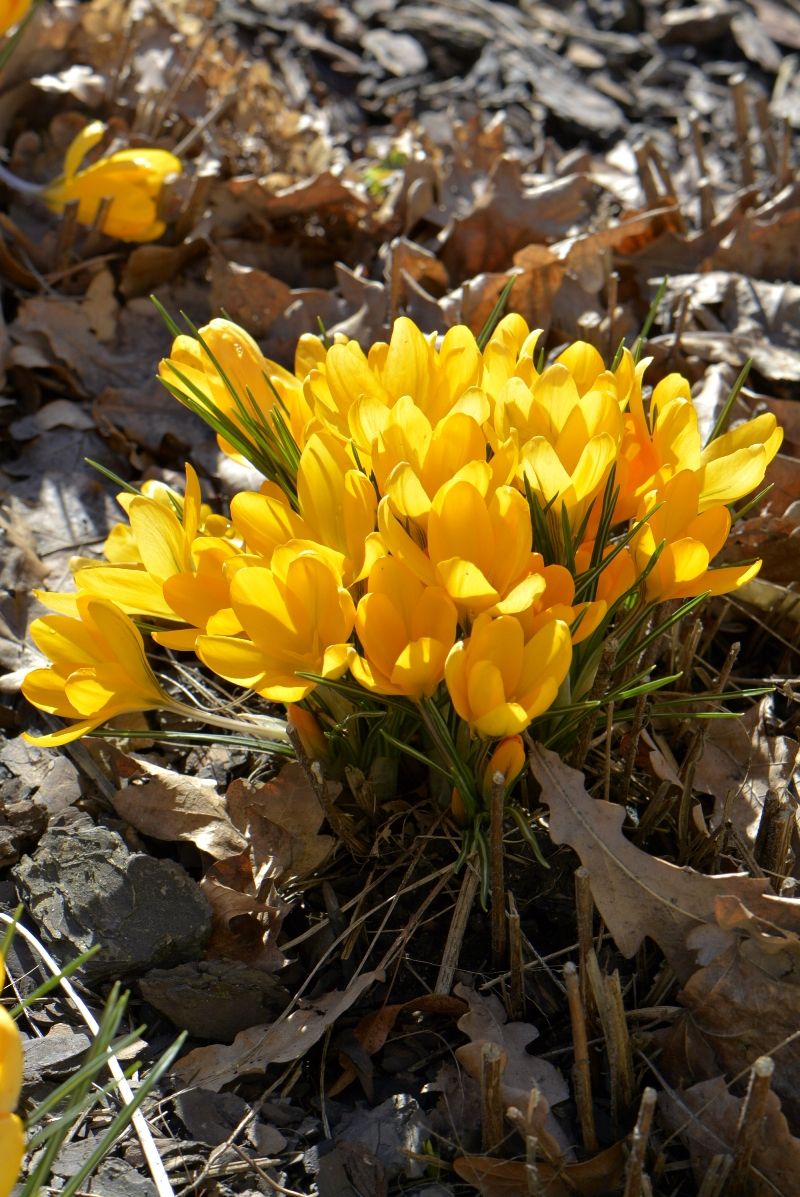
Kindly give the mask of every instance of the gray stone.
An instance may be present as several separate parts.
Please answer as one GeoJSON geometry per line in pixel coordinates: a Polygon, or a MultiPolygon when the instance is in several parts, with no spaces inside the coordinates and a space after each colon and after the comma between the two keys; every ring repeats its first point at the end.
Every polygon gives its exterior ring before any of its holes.
{"type": "Polygon", "coordinates": [[[175,965],[198,957],[211,932],[211,910],[199,887],[178,864],[129,851],[119,833],[95,825],[87,814],[71,809],[56,814],[33,855],[24,857],[14,870],[20,892],[39,928],[43,939],[63,964],[97,943],[102,950],[82,967],[81,974],[87,985],[107,979],[136,975],[154,967],[175,965]]]}
{"type": "Polygon", "coordinates": [[[141,978],[139,985],[143,997],[178,1027],[187,1030],[194,1037],[229,1043],[243,1029],[273,1021],[286,1007],[292,994],[273,976],[239,961],[227,960],[206,961],[200,960],[170,969],[156,969],[141,978]]]}

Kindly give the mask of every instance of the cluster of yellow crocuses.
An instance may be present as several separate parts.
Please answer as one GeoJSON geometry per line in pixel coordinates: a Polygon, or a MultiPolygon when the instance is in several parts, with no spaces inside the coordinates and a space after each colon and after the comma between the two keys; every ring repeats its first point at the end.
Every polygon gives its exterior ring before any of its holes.
{"type": "Polygon", "coordinates": [[[731,528],[731,506],[758,487],[783,435],[771,414],[760,415],[703,445],[687,380],[671,373],[643,400],[645,363],[623,348],[612,369],[588,343],[574,343],[544,366],[535,333],[519,315],[507,315],[482,347],[468,327],[454,326],[442,338],[424,334],[406,317],[395,321],[390,340],[364,351],[355,340],[301,337],[292,373],[264,357],[250,335],[228,320],[217,319],[192,335],[178,335],[159,372],[168,389],[208,419],[228,454],[249,459],[267,476],[259,489],[238,493],[224,516],[204,506],[195,470],[188,466],[184,496],[154,483],[119,497],[127,518],[107,539],[104,561],[75,562],[76,594],[40,596],[57,612],[34,623],[32,636],[53,664],[28,675],[24,692],[39,708],[76,721],[39,742],[63,743],[121,712],[174,705],[150,669],[141,630],[162,648],[192,653],[217,676],[273,702],[310,706],[326,682],[409,706],[434,702],[445,717],[488,743],[517,735],[535,719],[576,694],[575,662],[579,654],[584,695],[613,621],[666,600],[733,591],[755,575],[759,564],[711,568],[731,528]]]}

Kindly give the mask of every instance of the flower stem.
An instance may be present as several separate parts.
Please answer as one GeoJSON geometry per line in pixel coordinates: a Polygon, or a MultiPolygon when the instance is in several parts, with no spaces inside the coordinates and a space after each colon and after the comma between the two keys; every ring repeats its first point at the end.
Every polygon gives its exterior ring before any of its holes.
{"type": "Polygon", "coordinates": [[[171,699],[167,708],[196,722],[203,722],[220,728],[254,736],[274,742],[289,743],[286,721],[277,718],[266,716],[260,718],[234,719],[214,714],[171,699]]]}

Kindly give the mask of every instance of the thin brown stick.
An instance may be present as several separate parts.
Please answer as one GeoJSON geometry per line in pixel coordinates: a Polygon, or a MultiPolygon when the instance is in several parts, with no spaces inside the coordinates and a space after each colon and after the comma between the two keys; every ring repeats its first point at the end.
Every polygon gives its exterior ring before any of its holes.
{"type": "Polygon", "coordinates": [[[734,108],[734,119],[736,135],[737,150],[741,166],[742,183],[746,186],[750,186],[754,182],[755,178],[750,140],[749,96],[745,74],[738,74],[731,79],[734,108]]]}
{"type": "Polygon", "coordinates": [[[725,1154],[719,1154],[712,1157],[698,1191],[698,1197],[721,1197],[725,1189],[733,1164],[732,1156],[725,1154]]]}
{"type": "Polygon", "coordinates": [[[61,270],[66,266],[74,249],[78,220],[79,200],[72,200],[65,204],[62,219],[58,229],[54,258],[54,270],[61,270]]]}
{"type": "Polygon", "coordinates": [[[635,1086],[632,1056],[618,970],[610,976],[605,976],[604,983],[606,998],[606,1021],[603,1028],[606,1035],[611,1076],[612,1117],[617,1128],[622,1125],[626,1112],[631,1105],[635,1095],[635,1086]]]}
{"type": "Polygon", "coordinates": [[[508,895],[509,966],[510,974],[510,994],[509,998],[510,1016],[513,1021],[523,1021],[525,1016],[525,999],[524,970],[520,916],[513,893],[510,889],[508,895]]]}
{"type": "Polygon", "coordinates": [[[732,1194],[743,1194],[749,1191],[750,1185],[749,1173],[754,1149],[758,1138],[763,1129],[762,1125],[775,1066],[772,1058],[768,1056],[761,1056],[753,1063],[747,1091],[740,1115],[737,1131],[733,1165],[732,1194]]]}
{"type": "Polygon", "coordinates": [[[572,1029],[574,1056],[573,1074],[575,1099],[578,1111],[584,1150],[593,1155],[598,1149],[593,1107],[589,1053],[585,1014],[580,989],[577,966],[571,961],[564,966],[564,975],[572,1029]]]}
{"type": "Polygon", "coordinates": [[[579,959],[578,963],[582,1001],[584,1009],[588,1011],[588,999],[590,995],[588,980],[588,957],[593,948],[593,922],[594,904],[591,887],[590,871],[582,865],[575,870],[574,879],[577,932],[579,959]]]}
{"type": "Polygon", "coordinates": [[[492,959],[495,968],[501,968],[505,960],[507,941],[505,898],[503,826],[506,783],[505,778],[499,771],[494,773],[491,783],[489,840],[490,862],[490,914],[492,959]]]}
{"type": "Polygon", "coordinates": [[[483,1042],[481,1049],[481,1102],[482,1124],[482,1147],[484,1154],[492,1155],[504,1138],[503,1107],[500,1089],[500,1084],[504,1063],[504,1054],[499,1045],[493,1042],[483,1042]]]}
{"type": "Polygon", "coordinates": [[[657,1098],[656,1090],[647,1086],[642,1095],[637,1120],[631,1138],[630,1154],[626,1164],[626,1178],[624,1197],[642,1197],[643,1183],[644,1178],[643,1174],[645,1154],[657,1098]]]}
{"type": "Polygon", "coordinates": [[[477,855],[474,854],[467,859],[458,896],[441,958],[439,970],[433,992],[439,994],[450,994],[465,932],[474,901],[480,882],[480,876],[477,864],[477,855]]]}

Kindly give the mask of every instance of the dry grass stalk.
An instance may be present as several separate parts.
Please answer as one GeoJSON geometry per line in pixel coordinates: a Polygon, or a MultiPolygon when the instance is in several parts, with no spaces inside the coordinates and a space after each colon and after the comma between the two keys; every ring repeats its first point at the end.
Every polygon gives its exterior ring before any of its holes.
{"type": "Polygon", "coordinates": [[[747,187],[754,183],[755,177],[750,140],[750,133],[749,100],[746,79],[743,74],[738,74],[731,79],[734,108],[734,117],[736,136],[737,151],[741,167],[742,184],[747,187]]]}
{"type": "Polygon", "coordinates": [[[627,1110],[633,1103],[636,1094],[632,1053],[619,975],[616,969],[613,974],[604,978],[605,989],[607,997],[607,1005],[609,1036],[609,1059],[612,1066],[612,1106],[619,1124],[623,1121],[627,1110]]]}
{"type": "Polygon", "coordinates": [[[647,694],[640,694],[637,698],[631,728],[629,734],[629,740],[623,764],[623,775],[619,791],[616,800],[623,806],[628,799],[639,741],[645,722],[647,710],[647,694]]]}
{"type": "Polygon", "coordinates": [[[503,1103],[501,1095],[500,1083],[506,1055],[497,1043],[483,1042],[481,1049],[481,1104],[482,1126],[482,1149],[484,1154],[492,1155],[501,1143],[504,1136],[503,1103]]]}
{"type": "Polygon", "coordinates": [[[491,784],[489,839],[490,859],[490,913],[492,960],[495,968],[501,968],[506,957],[507,935],[505,899],[503,824],[506,784],[506,780],[502,773],[494,772],[491,784]]]}
{"type": "Polygon", "coordinates": [[[754,1147],[761,1130],[775,1066],[771,1057],[763,1056],[756,1059],[751,1070],[747,1093],[741,1110],[737,1131],[733,1163],[733,1174],[730,1188],[731,1196],[748,1193],[749,1187],[749,1175],[754,1147]]]}
{"type": "Polygon", "coordinates": [[[458,963],[462,943],[474,901],[480,882],[480,877],[477,865],[477,855],[473,854],[466,862],[459,891],[444,948],[436,981],[433,992],[439,994],[449,994],[452,988],[454,976],[458,963]]]}
{"type": "Polygon", "coordinates": [[[698,1191],[698,1197],[720,1197],[726,1191],[727,1181],[733,1165],[733,1161],[730,1155],[721,1154],[713,1157],[711,1161],[698,1191]]]}
{"type": "Polygon", "coordinates": [[[525,1000],[524,971],[520,917],[513,892],[509,889],[508,896],[509,967],[510,973],[509,1016],[512,1021],[522,1021],[525,1016],[525,1000]]]}
{"type": "Polygon", "coordinates": [[[575,1100],[578,1111],[584,1149],[590,1154],[596,1153],[599,1147],[596,1132],[593,1108],[590,1065],[585,1013],[581,999],[580,984],[576,965],[570,961],[565,965],[564,974],[572,1029],[574,1056],[573,1076],[575,1100]]]}
{"type": "Polygon", "coordinates": [[[626,1165],[626,1177],[624,1197],[642,1197],[645,1187],[649,1189],[649,1184],[643,1173],[645,1154],[657,1098],[656,1090],[647,1086],[642,1095],[636,1123],[632,1133],[630,1153],[626,1165]]]}
{"type": "Polygon", "coordinates": [[[591,992],[588,982],[588,958],[593,949],[593,919],[594,907],[589,870],[583,866],[579,866],[575,871],[574,877],[577,932],[579,956],[578,969],[579,974],[582,1005],[589,1021],[593,1021],[593,1009],[590,1005],[591,992]]]}
{"type": "Polygon", "coordinates": [[[795,811],[792,803],[788,800],[784,789],[782,793],[771,791],[766,797],[758,830],[755,846],[755,857],[766,874],[778,878],[785,878],[791,867],[791,840],[796,821],[795,811]]]}
{"type": "Polygon", "coordinates": [[[66,266],[74,250],[76,236],[78,225],[77,219],[79,207],[79,200],[72,200],[65,204],[62,219],[59,225],[54,258],[54,267],[56,271],[61,270],[66,266]]]}

